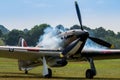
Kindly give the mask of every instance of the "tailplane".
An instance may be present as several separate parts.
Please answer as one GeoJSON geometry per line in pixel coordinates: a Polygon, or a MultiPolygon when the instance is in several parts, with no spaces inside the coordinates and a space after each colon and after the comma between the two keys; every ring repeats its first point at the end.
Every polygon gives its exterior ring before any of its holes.
{"type": "Polygon", "coordinates": [[[25,47],[27,47],[27,43],[24,38],[20,37],[19,39],[18,46],[25,47]]]}

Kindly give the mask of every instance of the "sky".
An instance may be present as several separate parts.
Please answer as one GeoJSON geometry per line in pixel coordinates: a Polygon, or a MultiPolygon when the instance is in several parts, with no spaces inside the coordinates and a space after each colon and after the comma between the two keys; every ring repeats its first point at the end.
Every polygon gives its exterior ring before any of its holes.
{"type": "MultiPolygon", "coordinates": [[[[4,0],[0,0],[0,25],[3,25],[10,30],[14,29],[18,29],[22,30],[26,28],[29,29],[33,28],[33,26],[45,23],[49,24],[54,27],[60,24],[61,24],[66,27],[69,28],[75,24],[79,24],[76,13],[74,4],[75,0],[4,0]]],[[[76,0],[78,2],[80,10],[81,10],[82,19],[83,25],[87,26],[93,29],[95,28],[102,27],[103,27],[108,30],[108,29],[112,30],[117,33],[118,32],[120,32],[120,4],[119,6],[120,0],[76,0]]]]}

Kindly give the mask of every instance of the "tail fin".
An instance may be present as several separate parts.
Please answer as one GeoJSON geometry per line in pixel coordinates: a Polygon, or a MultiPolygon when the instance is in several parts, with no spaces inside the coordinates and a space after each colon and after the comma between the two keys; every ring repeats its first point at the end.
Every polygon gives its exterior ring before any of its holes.
{"type": "Polygon", "coordinates": [[[19,39],[18,46],[25,47],[27,47],[27,43],[21,36],[19,39]]]}

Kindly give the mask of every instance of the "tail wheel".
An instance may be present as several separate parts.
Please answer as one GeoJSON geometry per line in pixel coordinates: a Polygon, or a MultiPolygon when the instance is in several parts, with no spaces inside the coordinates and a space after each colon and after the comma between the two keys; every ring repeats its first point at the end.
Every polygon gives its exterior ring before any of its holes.
{"type": "Polygon", "coordinates": [[[94,74],[95,74],[93,70],[89,69],[86,71],[86,78],[91,79],[93,78],[94,74]]]}
{"type": "Polygon", "coordinates": [[[47,78],[51,78],[52,76],[52,71],[49,67],[48,69],[48,74],[43,77],[47,78]]]}

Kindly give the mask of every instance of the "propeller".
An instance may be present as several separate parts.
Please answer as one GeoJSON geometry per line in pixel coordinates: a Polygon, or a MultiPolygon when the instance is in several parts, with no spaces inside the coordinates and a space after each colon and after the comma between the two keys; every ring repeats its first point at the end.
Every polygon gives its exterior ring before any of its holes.
{"type": "MultiPolygon", "coordinates": [[[[87,37],[96,43],[106,47],[113,48],[113,47],[114,46],[109,43],[100,39],[93,37],[89,36],[87,37]]],[[[77,3],[77,1],[75,1],[75,6],[77,14],[78,19],[81,27],[81,30],[84,31],[82,23],[82,20],[80,11],[79,7],[77,3]]]]}
{"type": "Polygon", "coordinates": [[[109,43],[100,39],[92,37],[89,36],[89,40],[90,39],[98,44],[99,44],[106,47],[113,48],[113,47],[114,46],[109,43]]]}
{"type": "Polygon", "coordinates": [[[63,55],[65,55],[71,51],[76,45],[79,41],[80,39],[79,37],[78,39],[69,44],[63,51],[63,53],[62,51],[63,55]]]}
{"type": "Polygon", "coordinates": [[[82,20],[80,10],[78,6],[77,1],[75,1],[75,5],[78,18],[81,28],[82,32],[83,31],[82,20]]]}

